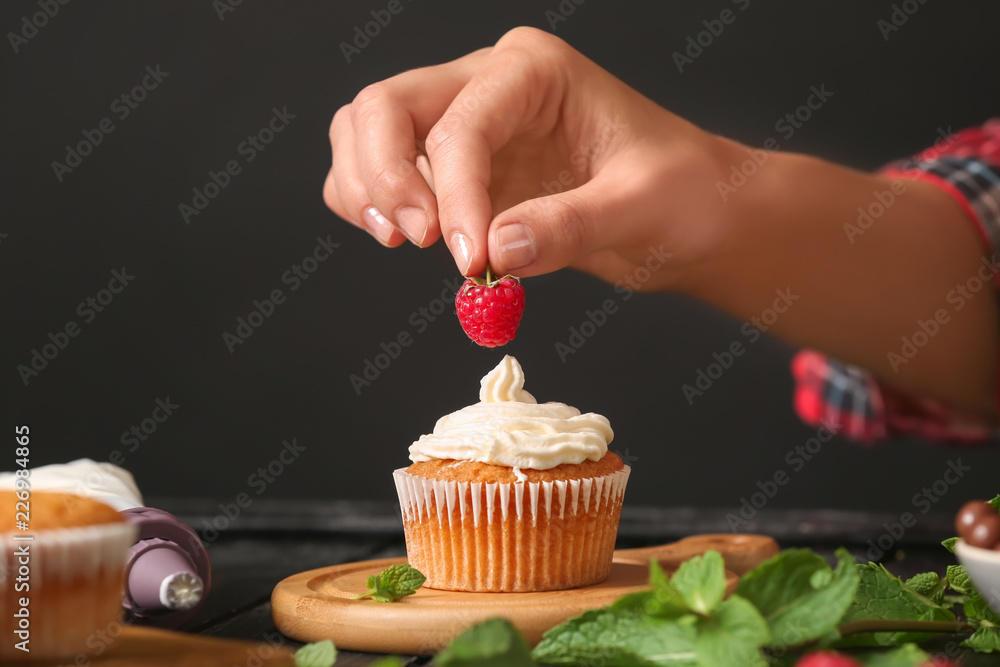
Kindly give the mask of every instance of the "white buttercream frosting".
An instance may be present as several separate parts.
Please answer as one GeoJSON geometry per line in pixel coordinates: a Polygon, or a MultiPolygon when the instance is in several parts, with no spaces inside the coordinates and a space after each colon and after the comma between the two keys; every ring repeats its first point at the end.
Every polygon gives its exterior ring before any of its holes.
{"type": "MultiPolygon", "coordinates": [[[[132,475],[125,469],[108,462],[99,463],[85,458],[62,464],[51,464],[31,469],[29,482],[33,490],[57,491],[87,496],[103,502],[120,511],[126,509],[143,506],[143,499],[132,475]]],[[[15,489],[17,478],[15,472],[0,473],[0,489],[15,489]]]]}
{"type": "Polygon", "coordinates": [[[598,461],[605,455],[613,434],[609,421],[603,416],[593,413],[581,414],[579,410],[563,403],[549,402],[540,404],[525,390],[523,369],[514,357],[507,355],[481,382],[480,401],[439,419],[432,433],[422,436],[409,447],[410,457],[413,462],[448,459],[475,461],[514,468],[545,470],[563,464],[579,464],[586,460],[598,461]]]}

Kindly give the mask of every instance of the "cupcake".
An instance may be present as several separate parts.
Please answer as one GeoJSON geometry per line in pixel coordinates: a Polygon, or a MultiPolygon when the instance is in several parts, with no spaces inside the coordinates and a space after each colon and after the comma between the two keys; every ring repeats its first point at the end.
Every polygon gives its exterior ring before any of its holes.
{"type": "Polygon", "coordinates": [[[631,469],[606,448],[614,435],[606,417],[554,402],[540,404],[524,388],[524,374],[516,359],[508,355],[481,382],[480,401],[438,420],[433,433],[422,436],[408,448],[412,464],[393,473],[400,501],[409,563],[428,577],[425,586],[437,589],[490,592],[523,592],[566,589],[596,584],[609,575],[625,487],[631,469]]]}
{"type": "Polygon", "coordinates": [[[17,491],[0,492],[0,569],[0,633],[5,639],[0,645],[0,661],[69,658],[106,650],[108,645],[95,639],[119,636],[120,628],[115,627],[121,611],[122,578],[127,552],[134,539],[135,527],[127,524],[118,512],[102,502],[74,494],[31,490],[28,500],[28,530],[18,530],[16,512],[24,510],[25,502],[17,497],[17,491]]]}

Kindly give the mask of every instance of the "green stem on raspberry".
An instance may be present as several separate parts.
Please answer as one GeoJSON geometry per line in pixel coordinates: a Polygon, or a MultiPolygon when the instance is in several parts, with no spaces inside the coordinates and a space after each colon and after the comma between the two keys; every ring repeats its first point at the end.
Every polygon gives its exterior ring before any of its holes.
{"type": "Polygon", "coordinates": [[[488,285],[492,283],[492,274],[490,265],[487,262],[486,269],[486,284],[488,285]]]}

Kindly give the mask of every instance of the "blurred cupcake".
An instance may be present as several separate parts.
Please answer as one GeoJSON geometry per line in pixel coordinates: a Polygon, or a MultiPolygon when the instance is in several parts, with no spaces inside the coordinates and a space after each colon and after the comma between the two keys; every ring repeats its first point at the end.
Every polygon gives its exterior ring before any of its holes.
{"type": "Polygon", "coordinates": [[[69,658],[106,650],[99,638],[118,635],[119,629],[114,627],[120,615],[123,571],[128,550],[134,539],[136,527],[127,524],[118,512],[104,503],[74,494],[33,490],[27,500],[29,513],[27,530],[17,529],[17,512],[25,509],[24,501],[17,497],[17,491],[0,492],[0,556],[0,634],[7,639],[0,643],[0,661],[69,658]]]}
{"type": "Polygon", "coordinates": [[[523,389],[524,375],[516,359],[508,355],[481,381],[480,402],[439,419],[432,434],[424,435],[410,447],[411,466],[393,472],[401,505],[409,563],[427,576],[427,587],[463,591],[520,592],[567,589],[599,583],[609,575],[625,487],[631,469],[606,447],[614,436],[607,418],[559,403],[539,403],[523,389]]]}

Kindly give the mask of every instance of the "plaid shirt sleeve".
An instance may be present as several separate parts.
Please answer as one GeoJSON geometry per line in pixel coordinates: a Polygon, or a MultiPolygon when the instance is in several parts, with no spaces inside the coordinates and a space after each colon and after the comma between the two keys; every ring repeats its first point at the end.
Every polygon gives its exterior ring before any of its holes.
{"type": "MultiPolygon", "coordinates": [[[[806,423],[832,425],[840,435],[869,444],[894,436],[913,435],[931,439],[970,443],[1000,438],[1000,431],[969,421],[939,402],[906,394],[881,384],[867,370],[835,360],[813,350],[802,350],[792,360],[792,371],[796,384],[794,403],[797,413],[806,423]]],[[[1000,117],[980,127],[966,129],[941,139],[933,146],[911,158],[890,164],[880,172],[890,176],[927,181],[947,192],[960,204],[986,243],[995,266],[1000,248],[1000,117]]],[[[994,287],[1000,288],[1000,274],[994,272],[994,287]]]]}

